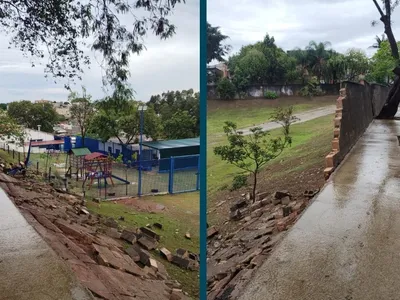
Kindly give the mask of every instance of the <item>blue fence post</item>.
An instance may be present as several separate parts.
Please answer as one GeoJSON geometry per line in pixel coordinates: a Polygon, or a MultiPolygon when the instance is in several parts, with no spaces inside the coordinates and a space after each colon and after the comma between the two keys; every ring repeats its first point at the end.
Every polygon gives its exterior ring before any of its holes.
{"type": "Polygon", "coordinates": [[[168,190],[170,194],[172,194],[174,193],[173,188],[173,184],[174,178],[173,180],[174,174],[174,157],[170,157],[170,164],[169,177],[169,181],[168,190]]]}
{"type": "Polygon", "coordinates": [[[138,171],[139,169],[138,185],[138,196],[140,197],[142,194],[142,169],[141,158],[141,154],[139,157],[138,171]]]}
{"type": "Polygon", "coordinates": [[[201,189],[200,188],[200,157],[198,154],[197,158],[198,156],[198,161],[197,174],[196,189],[197,190],[201,189]]]}

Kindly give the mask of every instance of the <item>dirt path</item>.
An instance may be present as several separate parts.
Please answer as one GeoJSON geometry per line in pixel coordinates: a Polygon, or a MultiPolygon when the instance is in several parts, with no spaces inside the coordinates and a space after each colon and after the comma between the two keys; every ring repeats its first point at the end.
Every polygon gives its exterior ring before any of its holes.
{"type": "MultiPolygon", "coordinates": [[[[331,105],[327,106],[302,112],[303,113],[295,114],[295,116],[299,118],[299,120],[293,124],[296,124],[305,122],[321,117],[334,113],[336,108],[336,105],[331,105]]],[[[250,128],[257,126],[261,127],[263,130],[267,130],[267,131],[279,128],[281,127],[281,125],[277,123],[273,122],[267,122],[265,123],[264,123],[249,127],[240,130],[242,130],[244,134],[244,135],[248,135],[252,132],[250,132],[250,128]]]]}

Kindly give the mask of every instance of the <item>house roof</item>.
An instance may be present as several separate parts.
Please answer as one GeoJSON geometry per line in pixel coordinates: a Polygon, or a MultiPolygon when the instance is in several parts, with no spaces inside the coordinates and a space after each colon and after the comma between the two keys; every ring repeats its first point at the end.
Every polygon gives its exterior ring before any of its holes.
{"type": "Polygon", "coordinates": [[[191,138],[187,139],[169,140],[162,141],[144,142],[143,141],[142,145],[151,148],[159,150],[166,149],[180,148],[201,146],[200,145],[200,138],[191,138]]]}
{"type": "Polygon", "coordinates": [[[32,141],[31,144],[32,147],[42,146],[59,145],[64,144],[64,140],[52,140],[48,141],[32,141]]]}
{"type": "Polygon", "coordinates": [[[74,155],[79,157],[80,156],[86,156],[86,155],[91,153],[91,151],[87,148],[74,148],[70,150],[74,155]]]}
{"type": "Polygon", "coordinates": [[[108,158],[108,156],[104,154],[98,152],[95,152],[85,155],[85,160],[93,160],[101,158],[104,159],[104,158],[108,158]]]}

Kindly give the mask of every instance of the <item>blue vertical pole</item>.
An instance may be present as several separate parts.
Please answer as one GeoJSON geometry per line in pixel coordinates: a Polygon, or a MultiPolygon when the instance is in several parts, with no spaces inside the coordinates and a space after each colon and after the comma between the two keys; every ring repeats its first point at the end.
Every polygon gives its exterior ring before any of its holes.
{"type": "Polygon", "coordinates": [[[196,190],[199,190],[200,188],[200,155],[196,156],[198,157],[198,164],[197,175],[196,190]]]}
{"type": "Polygon", "coordinates": [[[169,178],[169,182],[168,189],[170,194],[172,194],[174,193],[173,189],[173,185],[174,179],[173,180],[174,174],[174,157],[170,157],[170,163],[169,178]]]}
{"type": "Polygon", "coordinates": [[[142,194],[142,163],[141,165],[142,159],[142,143],[143,125],[143,109],[141,109],[140,112],[140,137],[139,148],[140,146],[139,153],[139,171],[138,190],[138,196],[140,197],[142,194]]]}

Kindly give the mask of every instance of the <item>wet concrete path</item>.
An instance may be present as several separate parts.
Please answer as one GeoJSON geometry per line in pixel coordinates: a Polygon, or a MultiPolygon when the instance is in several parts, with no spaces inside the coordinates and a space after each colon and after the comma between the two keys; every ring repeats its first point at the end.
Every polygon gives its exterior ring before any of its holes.
{"type": "Polygon", "coordinates": [[[400,299],[400,147],[397,137],[400,133],[400,121],[374,120],[368,129],[324,188],[295,225],[253,277],[239,299],[244,300],[389,300],[400,299]]]}
{"type": "Polygon", "coordinates": [[[28,223],[5,193],[0,188],[0,299],[15,300],[81,300],[92,299],[88,292],[78,284],[72,272],[39,235],[28,223]]]}

